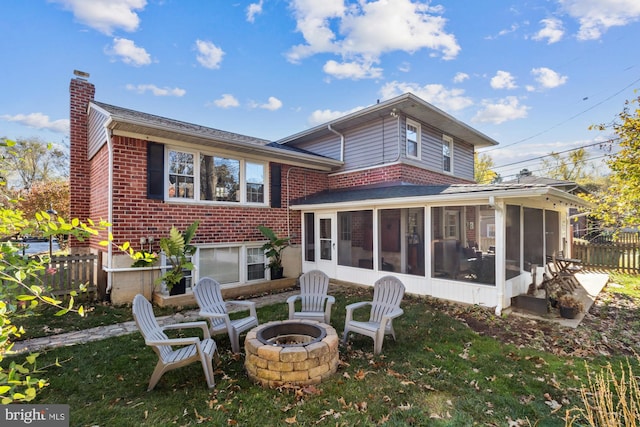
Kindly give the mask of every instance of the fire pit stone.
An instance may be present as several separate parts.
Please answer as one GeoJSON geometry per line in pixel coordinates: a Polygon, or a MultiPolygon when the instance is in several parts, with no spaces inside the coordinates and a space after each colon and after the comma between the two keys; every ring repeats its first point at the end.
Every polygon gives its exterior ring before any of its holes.
{"type": "Polygon", "coordinates": [[[339,359],[338,348],[339,340],[336,330],[330,325],[310,320],[287,320],[270,322],[259,326],[248,332],[245,341],[245,368],[250,379],[255,382],[267,387],[276,387],[286,384],[302,385],[317,384],[336,372],[339,359]],[[283,332],[290,328],[291,333],[283,332]],[[286,339],[279,339],[283,334],[286,339]],[[282,340],[287,343],[277,343],[282,340]]]}

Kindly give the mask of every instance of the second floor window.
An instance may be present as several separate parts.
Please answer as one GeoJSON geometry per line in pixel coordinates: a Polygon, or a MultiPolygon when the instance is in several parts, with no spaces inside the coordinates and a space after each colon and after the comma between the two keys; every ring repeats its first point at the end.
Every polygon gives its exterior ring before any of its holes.
{"type": "Polygon", "coordinates": [[[406,153],[408,157],[419,158],[420,156],[420,125],[407,119],[406,130],[406,153]]]}
{"type": "Polygon", "coordinates": [[[442,145],[443,161],[443,171],[448,172],[452,172],[452,163],[453,143],[453,139],[447,135],[443,135],[442,145]]]}
{"type": "Polygon", "coordinates": [[[265,194],[265,164],[203,153],[168,150],[168,179],[169,183],[167,196],[171,199],[187,199],[197,201],[204,201],[264,204],[266,199],[265,194]]]}

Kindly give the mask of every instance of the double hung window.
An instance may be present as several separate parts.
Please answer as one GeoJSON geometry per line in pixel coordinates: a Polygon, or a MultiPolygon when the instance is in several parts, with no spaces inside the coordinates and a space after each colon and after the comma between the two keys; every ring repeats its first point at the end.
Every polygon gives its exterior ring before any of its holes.
{"type": "Polygon", "coordinates": [[[443,171],[448,172],[453,172],[452,164],[453,144],[453,138],[447,135],[443,135],[442,143],[443,165],[443,171]]]}
{"type": "Polygon", "coordinates": [[[408,157],[415,158],[420,158],[420,125],[417,123],[407,119],[406,128],[406,153],[408,157]]]}

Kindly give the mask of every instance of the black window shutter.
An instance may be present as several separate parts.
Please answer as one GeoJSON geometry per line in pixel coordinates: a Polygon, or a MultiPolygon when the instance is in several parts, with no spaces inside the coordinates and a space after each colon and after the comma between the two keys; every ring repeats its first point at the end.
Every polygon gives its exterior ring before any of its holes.
{"type": "Polygon", "coordinates": [[[164,182],[164,145],[156,143],[150,142],[147,145],[147,198],[152,199],[164,199],[164,190],[163,186],[164,182]]]}
{"type": "Polygon", "coordinates": [[[270,164],[270,186],[271,208],[281,208],[282,203],[281,190],[281,165],[277,164],[270,164]]]}

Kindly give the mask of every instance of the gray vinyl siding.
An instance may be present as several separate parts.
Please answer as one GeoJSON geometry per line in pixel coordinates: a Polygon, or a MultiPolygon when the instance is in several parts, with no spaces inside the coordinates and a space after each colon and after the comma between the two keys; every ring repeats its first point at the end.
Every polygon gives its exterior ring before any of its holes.
{"type": "Polygon", "coordinates": [[[89,110],[88,127],[88,145],[87,149],[88,159],[91,159],[100,149],[106,142],[107,137],[104,125],[107,120],[107,116],[92,108],[89,110]]]}
{"type": "Polygon", "coordinates": [[[474,181],[474,150],[472,144],[463,144],[454,138],[453,168],[454,176],[474,181]]]}
{"type": "MultiPolygon", "coordinates": [[[[398,133],[397,120],[392,118],[380,118],[344,132],[345,144],[344,163],[344,170],[350,170],[389,163],[397,160],[398,154],[398,133]]],[[[296,147],[338,160],[340,159],[340,137],[336,135],[327,138],[319,139],[310,143],[298,144],[296,147]]]]}
{"type": "Polygon", "coordinates": [[[361,168],[389,163],[397,160],[398,154],[398,143],[397,120],[390,118],[380,118],[380,119],[354,129],[349,131],[346,136],[345,159],[345,170],[361,168]]]}
{"type": "MultiPolygon", "coordinates": [[[[399,161],[405,162],[437,172],[443,173],[443,159],[442,150],[443,132],[436,128],[411,118],[415,122],[420,124],[420,159],[410,158],[406,156],[406,117],[401,117],[398,125],[398,119],[390,117],[380,117],[380,118],[342,132],[345,138],[344,171],[376,166],[399,161]],[[401,142],[398,145],[398,136],[401,142]]],[[[473,146],[454,137],[453,152],[453,176],[473,180],[473,146]]],[[[298,144],[295,147],[338,160],[340,159],[340,138],[337,134],[311,142],[298,144]]]]}
{"type": "Polygon", "coordinates": [[[296,147],[305,150],[309,151],[315,154],[338,160],[340,159],[340,138],[338,135],[334,135],[326,138],[321,138],[309,143],[301,143],[296,145],[296,147]]]}

